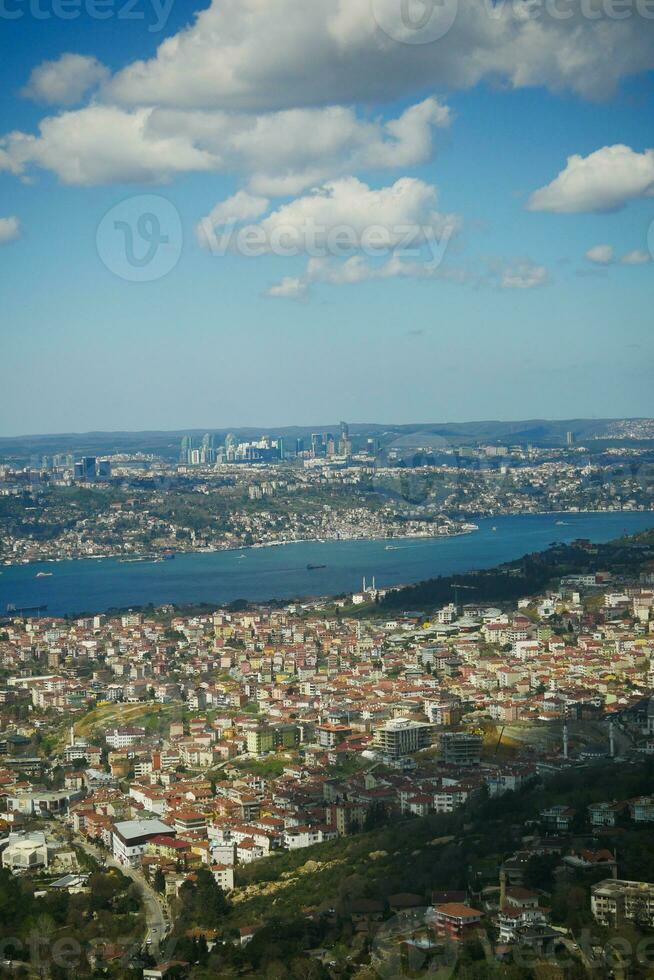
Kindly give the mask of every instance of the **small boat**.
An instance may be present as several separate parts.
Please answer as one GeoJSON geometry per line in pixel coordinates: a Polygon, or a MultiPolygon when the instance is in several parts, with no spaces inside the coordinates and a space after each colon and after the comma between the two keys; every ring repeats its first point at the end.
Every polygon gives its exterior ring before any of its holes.
{"type": "Polygon", "coordinates": [[[491,529],[492,532],[497,532],[497,527],[495,526],[494,525],[491,529]]]}
{"type": "Polygon", "coordinates": [[[306,566],[308,571],[311,571],[324,569],[328,566],[324,565],[319,565],[309,564],[306,566]]]}
{"type": "Polygon", "coordinates": [[[556,524],[556,526],[569,526],[569,522],[559,520],[555,522],[556,524]]]}
{"type": "Polygon", "coordinates": [[[45,572],[42,571],[37,573],[36,574],[35,578],[52,577],[53,573],[51,572],[45,572]]]}

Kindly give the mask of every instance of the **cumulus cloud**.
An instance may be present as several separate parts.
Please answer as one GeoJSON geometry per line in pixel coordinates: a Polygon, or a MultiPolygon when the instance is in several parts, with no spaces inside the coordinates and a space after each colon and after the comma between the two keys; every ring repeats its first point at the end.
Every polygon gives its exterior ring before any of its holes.
{"type": "Polygon", "coordinates": [[[63,183],[87,186],[118,181],[146,182],[167,180],[179,173],[191,171],[207,171],[215,169],[215,161],[207,151],[196,147],[182,136],[170,135],[151,138],[148,129],[151,109],[140,109],[129,112],[110,106],[93,105],[84,109],[46,118],[41,123],[39,137],[17,132],[12,133],[0,143],[0,167],[21,175],[31,163],[54,172],[63,183]]]}
{"type": "Polygon", "coordinates": [[[627,252],[621,259],[620,264],[630,266],[646,264],[652,261],[651,253],[638,249],[627,252]]]}
{"type": "Polygon", "coordinates": [[[374,189],[358,179],[351,176],[326,183],[320,187],[277,208],[256,224],[241,224],[238,229],[223,226],[238,221],[237,214],[262,208],[264,202],[248,195],[232,198],[218,205],[198,225],[198,238],[215,252],[234,251],[253,256],[271,253],[287,257],[304,254],[314,257],[345,256],[358,250],[370,255],[428,247],[434,261],[440,261],[443,252],[460,223],[458,216],[441,214],[436,208],[438,195],[435,187],[415,178],[401,178],[390,186],[374,189]]]}
{"type": "Polygon", "coordinates": [[[344,261],[340,261],[332,258],[313,258],[308,261],[304,276],[292,279],[286,278],[271,287],[266,295],[273,298],[304,298],[308,296],[312,285],[320,283],[332,286],[343,286],[360,284],[366,282],[396,279],[436,280],[462,283],[468,281],[468,273],[459,269],[445,269],[439,264],[407,260],[398,255],[394,255],[382,262],[375,262],[361,255],[354,255],[344,261]]]}
{"type": "Polygon", "coordinates": [[[0,245],[4,245],[17,239],[20,235],[20,223],[18,218],[14,216],[0,218],[0,245]]]}
{"type": "Polygon", "coordinates": [[[477,288],[526,289],[536,288],[547,284],[550,278],[546,268],[535,264],[528,259],[523,259],[512,262],[494,260],[488,263],[488,268],[473,270],[459,267],[445,266],[439,262],[433,263],[405,258],[394,253],[386,260],[377,262],[361,255],[355,255],[342,262],[333,258],[310,258],[303,276],[292,280],[285,279],[268,290],[267,296],[282,298],[306,297],[314,284],[325,284],[331,286],[343,286],[394,279],[405,279],[451,283],[477,288]]]}
{"type": "Polygon", "coordinates": [[[156,104],[174,107],[268,110],[293,106],[392,100],[417,89],[438,86],[471,87],[483,79],[499,79],[515,88],[544,84],[555,90],[570,89],[585,97],[600,98],[609,95],[623,76],[653,68],[652,22],[635,14],[619,19],[606,16],[600,7],[593,17],[572,3],[561,18],[537,3],[491,3],[486,0],[445,0],[440,16],[453,24],[444,37],[432,43],[404,43],[421,39],[407,36],[399,5],[388,0],[265,0],[214,0],[189,27],[163,42],[152,59],[131,63],[107,85],[106,97],[126,105],[156,104]]]}
{"type": "Polygon", "coordinates": [[[108,80],[110,74],[107,68],[94,57],[65,52],[58,60],[46,61],[34,68],[27,84],[22,90],[21,94],[36,101],[52,105],[68,106],[78,104],[91,89],[108,80]]]}
{"type": "Polygon", "coordinates": [[[635,266],[649,263],[653,259],[649,253],[639,249],[632,250],[626,253],[618,260],[613,247],[607,244],[594,246],[585,253],[586,259],[595,264],[601,266],[608,266],[617,263],[624,266],[635,266]]]}
{"type": "Polygon", "coordinates": [[[450,119],[449,108],[433,97],[406,109],[399,117],[385,121],[362,118],[353,109],[336,106],[319,109],[300,109],[262,115],[216,111],[182,111],[149,107],[128,109],[99,103],[42,120],[38,137],[16,131],[0,142],[0,167],[21,174],[32,164],[52,171],[65,183],[87,185],[117,181],[162,182],[182,172],[207,171],[238,174],[248,180],[253,193],[274,196],[293,195],[332,176],[365,168],[399,168],[423,163],[432,156],[434,128],[448,126],[450,119]]]}
{"type": "Polygon", "coordinates": [[[500,288],[526,290],[543,286],[549,281],[549,275],[546,267],[534,263],[527,258],[507,265],[495,271],[500,288]]]}
{"type": "Polygon", "coordinates": [[[603,265],[608,265],[613,263],[614,259],[614,251],[613,246],[602,244],[591,248],[585,253],[585,257],[590,261],[596,264],[603,265]]]}
{"type": "Polygon", "coordinates": [[[565,213],[608,212],[620,210],[631,200],[652,196],[654,192],[654,150],[648,149],[640,154],[624,144],[603,147],[586,157],[575,155],[568,158],[566,166],[550,184],[534,192],[528,203],[529,210],[565,213]]]}

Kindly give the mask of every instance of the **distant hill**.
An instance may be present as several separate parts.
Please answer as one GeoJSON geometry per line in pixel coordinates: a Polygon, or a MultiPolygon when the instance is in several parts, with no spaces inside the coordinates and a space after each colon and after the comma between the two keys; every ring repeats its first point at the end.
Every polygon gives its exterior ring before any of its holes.
{"type": "MultiPolygon", "coordinates": [[[[455,447],[480,444],[554,446],[565,445],[567,432],[572,432],[576,442],[604,440],[613,445],[625,442],[623,431],[625,424],[637,424],[647,420],[617,419],[583,419],[553,420],[536,419],[519,421],[486,421],[455,423],[426,423],[405,425],[354,423],[350,425],[350,432],[356,448],[370,438],[378,439],[384,448],[397,442],[402,448],[438,446],[442,441],[455,447]]],[[[133,453],[154,453],[172,461],[177,458],[181,439],[186,435],[201,437],[206,432],[212,433],[220,444],[230,431],[244,441],[265,435],[284,438],[293,446],[297,438],[310,438],[312,432],[339,433],[340,423],[334,422],[324,425],[265,428],[244,427],[171,431],[117,432],[97,432],[31,435],[0,438],[0,458],[27,464],[31,458],[58,453],[92,454],[133,453]]]]}

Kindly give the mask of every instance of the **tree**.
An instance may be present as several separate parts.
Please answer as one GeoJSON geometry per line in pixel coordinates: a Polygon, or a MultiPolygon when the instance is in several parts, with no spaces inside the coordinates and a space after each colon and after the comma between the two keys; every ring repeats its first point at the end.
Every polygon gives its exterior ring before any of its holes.
{"type": "Polygon", "coordinates": [[[164,893],[165,889],[166,882],[164,873],[160,867],[158,867],[155,872],[153,880],[153,886],[157,892],[161,894],[164,893]]]}

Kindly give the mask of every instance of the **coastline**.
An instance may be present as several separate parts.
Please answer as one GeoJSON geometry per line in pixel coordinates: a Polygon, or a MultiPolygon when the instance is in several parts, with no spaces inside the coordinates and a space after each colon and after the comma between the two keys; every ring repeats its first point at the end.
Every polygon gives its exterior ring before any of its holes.
{"type": "MultiPolygon", "coordinates": [[[[181,550],[175,552],[175,557],[186,555],[201,555],[233,553],[302,544],[331,544],[343,542],[366,541],[370,542],[383,541],[427,541],[451,538],[476,533],[478,529],[470,528],[439,534],[410,535],[402,536],[390,535],[368,536],[355,536],[332,538],[302,538],[263,542],[236,546],[181,550]]],[[[119,553],[102,555],[68,555],[57,557],[49,557],[22,559],[17,561],[2,561],[2,567],[27,567],[31,565],[58,563],[64,561],[99,561],[116,560],[120,563],[131,564],[150,564],[161,563],[175,559],[166,559],[163,553],[154,553],[150,555],[134,554],[119,553]]],[[[522,516],[520,515],[502,515],[506,516],[522,516]]]]}
{"type": "MultiPolygon", "coordinates": [[[[297,544],[332,544],[340,542],[360,542],[395,541],[402,542],[439,540],[476,534],[479,529],[462,529],[441,534],[407,535],[403,536],[387,535],[328,538],[303,538],[274,541],[256,542],[247,545],[181,550],[175,552],[175,557],[186,555],[205,555],[241,552],[287,546],[297,544]]],[[[119,553],[103,555],[71,555],[22,559],[16,561],[4,560],[0,563],[2,567],[27,567],[31,565],[50,564],[66,561],[102,561],[115,560],[128,564],[154,564],[166,561],[165,552],[172,549],[166,548],[160,553],[144,554],[131,554],[119,553]]],[[[461,523],[471,523],[475,520],[490,520],[511,517],[532,517],[589,515],[594,514],[654,514],[654,507],[648,509],[636,510],[581,509],[575,510],[552,510],[521,512],[500,512],[482,516],[476,515],[461,523]]]]}

